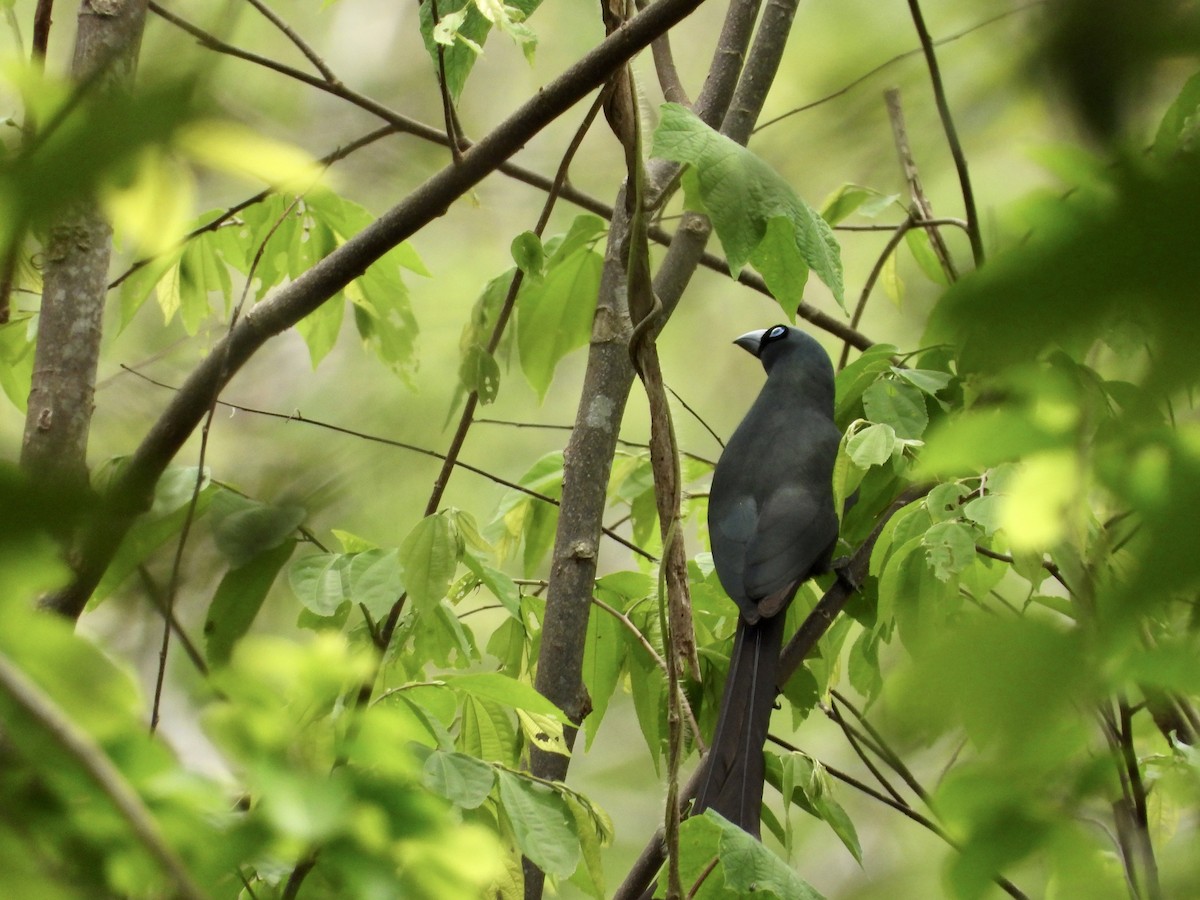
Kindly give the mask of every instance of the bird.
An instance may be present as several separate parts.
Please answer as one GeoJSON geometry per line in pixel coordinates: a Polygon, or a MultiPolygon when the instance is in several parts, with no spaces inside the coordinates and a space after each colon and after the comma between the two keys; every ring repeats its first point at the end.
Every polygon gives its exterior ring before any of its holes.
{"type": "Polygon", "coordinates": [[[708,525],[713,562],[721,586],[738,607],[739,617],[719,714],[692,814],[711,808],[758,839],[765,772],[763,750],[777,691],[777,678],[787,608],[804,581],[829,570],[839,526],[833,496],[832,475],[841,436],[834,419],[834,371],[828,354],[814,338],[800,329],[781,324],[739,336],[733,342],[759,359],[767,374],[765,384],[725,447],[715,467],[708,503],[708,525]]]}

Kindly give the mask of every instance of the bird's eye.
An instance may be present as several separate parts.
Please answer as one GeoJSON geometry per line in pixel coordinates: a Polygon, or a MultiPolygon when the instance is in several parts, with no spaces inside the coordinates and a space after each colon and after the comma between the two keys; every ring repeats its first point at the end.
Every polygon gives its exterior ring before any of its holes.
{"type": "Polygon", "coordinates": [[[787,330],[785,326],[781,325],[776,325],[768,330],[765,336],[765,340],[774,340],[784,336],[787,330]]]}

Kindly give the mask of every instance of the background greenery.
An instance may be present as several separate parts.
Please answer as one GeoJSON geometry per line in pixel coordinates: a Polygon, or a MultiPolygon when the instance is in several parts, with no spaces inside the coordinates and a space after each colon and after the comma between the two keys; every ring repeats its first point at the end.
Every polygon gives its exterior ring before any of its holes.
{"type": "MultiPolygon", "coordinates": [[[[183,892],[174,861],[207,896],[423,896],[522,895],[521,853],[565,896],[610,896],[665,813],[667,687],[636,631],[663,657],[657,566],[612,540],[601,542],[595,598],[628,614],[629,628],[594,606],[583,670],[593,704],[564,785],[545,785],[525,773],[529,744],[561,748],[565,715],[531,689],[555,524],[550,508],[502,482],[560,496],[561,453],[578,407],[607,223],[560,200],[542,241],[529,239],[546,194],[493,173],[303,324],[264,344],[221,394],[200,463],[200,433],[185,443],[72,631],[32,605],[72,579],[59,547],[105,508],[17,472],[47,228],[66,202],[97,194],[118,227],[111,277],[166,251],[109,293],[88,456],[93,485],[102,492],[192,369],[214,349],[249,278],[249,305],[298,277],[449,163],[448,150],[410,135],[389,135],[335,163],[316,187],[310,163],[380,125],[363,109],[256,64],[215,53],[159,15],[148,16],[134,98],[70,106],[71,10],[56,7],[44,77],[27,64],[34,3],[7,3],[5,104],[15,124],[64,122],[32,148],[11,129],[0,178],[5,244],[21,246],[19,275],[0,334],[0,442],[1,683],[0,884],[10,896],[156,896],[183,892]],[[444,452],[475,371],[498,372],[498,387],[465,444],[437,516],[424,513],[444,452]],[[499,303],[514,264],[528,277],[493,370],[470,346],[491,328],[480,297],[499,303]],[[202,665],[173,639],[156,701],[163,619],[153,604],[173,589],[173,608],[202,665]],[[178,253],[180,234],[267,186],[277,192],[178,253]],[[106,788],[127,786],[161,838],[147,838],[106,788]],[[373,640],[400,595],[408,599],[380,669],[373,640]],[[374,684],[373,703],[355,705],[361,684],[374,684]]],[[[789,684],[773,731],[798,752],[781,749],[768,802],[769,860],[708,818],[685,822],[679,854],[687,888],[719,856],[695,896],[816,891],[826,896],[1190,896],[1200,883],[1196,860],[1196,479],[1194,249],[1197,21],[1191,4],[928,2],[922,4],[970,176],[986,262],[978,268],[963,228],[941,228],[961,279],[951,286],[916,227],[879,272],[858,330],[879,347],[853,352],[839,377],[839,424],[848,431],[837,487],[860,495],[842,530],[849,555],[885,520],[862,589],[789,684]],[[889,504],[912,485],[925,492],[889,518],[889,504]],[[891,804],[829,775],[845,771],[891,804]]],[[[881,92],[899,87],[912,155],[934,215],[964,219],[963,193],[905,2],[804,3],[749,149],[831,225],[889,227],[835,231],[851,310],[912,201],[881,92]]],[[[701,268],[657,342],[684,461],[684,527],[704,684],[685,678],[687,700],[707,731],[734,622],[705,558],[704,497],[710,464],[762,379],[731,338],[790,316],[792,307],[701,268]]],[[[415,6],[343,0],[275,9],[349,87],[412,118],[444,128],[442,100],[415,6]]],[[[529,17],[537,52],[495,33],[455,99],[464,132],[477,139],[605,36],[593,6],[553,3],[529,17]]],[[[701,190],[717,159],[668,152],[653,65],[647,52],[634,62],[650,148],[694,166],[683,187],[718,223],[710,251],[736,257],[721,221],[744,225],[757,209],[701,190]]],[[[207,3],[169,9],[227,43],[311,72],[297,46],[248,3],[207,3]]],[[[617,455],[605,521],[651,554],[661,553],[647,453],[631,445],[617,455]]],[[[583,137],[570,185],[611,205],[626,171],[619,145],[602,119],[583,137]]],[[[707,3],[671,33],[682,82],[696,96],[726,9],[707,3]]],[[[583,114],[583,103],[527,143],[514,161],[550,178],[583,114]]],[[[649,413],[636,386],[620,434],[636,445],[649,440],[649,413]]],[[[844,323],[828,279],[808,278],[802,299],[844,323]]],[[[821,593],[816,586],[796,602],[796,625],[821,593]]],[[[843,342],[809,324],[837,362],[843,342]]],[[[669,230],[684,207],[682,191],[661,222],[669,230]]]]}

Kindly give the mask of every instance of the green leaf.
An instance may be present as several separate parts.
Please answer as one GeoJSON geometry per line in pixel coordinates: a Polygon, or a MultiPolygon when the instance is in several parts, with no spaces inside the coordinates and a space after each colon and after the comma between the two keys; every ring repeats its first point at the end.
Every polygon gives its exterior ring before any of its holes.
{"type": "Polygon", "coordinates": [[[883,681],[878,658],[879,642],[879,635],[877,631],[863,630],[852,646],[847,665],[847,673],[852,687],[869,702],[877,697],[883,685],[883,681]]]}
{"type": "Polygon", "coordinates": [[[410,597],[419,609],[427,608],[437,603],[446,596],[459,560],[461,550],[459,538],[450,519],[445,514],[440,513],[425,517],[408,535],[399,548],[399,558],[403,565],[405,582],[410,597]]]}
{"type": "Polygon", "coordinates": [[[969,520],[981,526],[987,534],[993,534],[1000,525],[1002,503],[1001,498],[994,494],[988,494],[970,501],[963,506],[962,513],[969,520]]]}
{"type": "Polygon", "coordinates": [[[567,716],[552,703],[530,685],[497,673],[474,673],[459,675],[451,675],[444,678],[445,683],[454,690],[482,699],[489,700],[517,710],[524,710],[542,715],[563,724],[570,722],[567,716]]]}
{"type": "Polygon", "coordinates": [[[759,894],[768,893],[782,900],[823,900],[822,896],[796,875],[784,861],[771,852],[760,842],[709,808],[703,813],[720,827],[719,853],[723,868],[726,887],[734,891],[759,894]]]}
{"type": "Polygon", "coordinates": [[[821,215],[832,227],[856,212],[871,219],[896,202],[899,195],[895,194],[886,195],[874,189],[848,183],[841,186],[826,198],[821,208],[821,215]]]}
{"type": "Polygon", "coordinates": [[[30,335],[31,316],[14,316],[12,320],[0,325],[0,388],[19,411],[25,413],[30,390],[34,356],[34,344],[30,335]]]}
{"type": "Polygon", "coordinates": [[[300,320],[295,326],[297,331],[304,340],[308,349],[312,366],[314,370],[335,346],[344,318],[345,304],[343,295],[339,292],[337,296],[328,300],[311,313],[300,320]]]}
{"type": "MultiPolygon", "coordinates": [[[[660,765],[666,733],[666,721],[665,714],[667,687],[665,675],[640,642],[623,627],[621,637],[626,642],[629,673],[629,682],[638,721],[657,772],[660,765]]],[[[662,653],[658,611],[654,610],[646,613],[639,611],[632,616],[634,622],[658,652],[662,653]]]]}
{"type": "Polygon", "coordinates": [[[398,550],[375,549],[357,553],[350,557],[346,571],[350,592],[350,599],[355,603],[364,605],[374,618],[380,619],[386,616],[404,591],[404,587],[398,550]]]}
{"type": "Polygon", "coordinates": [[[392,249],[346,288],[346,295],[354,304],[355,322],[361,337],[383,363],[398,375],[407,379],[415,367],[415,343],[418,327],[409,302],[407,289],[400,278],[399,270],[401,266],[397,249],[392,249]]]}
{"type": "Polygon", "coordinates": [[[611,843],[613,836],[612,823],[602,811],[577,794],[564,792],[563,798],[574,817],[575,829],[580,840],[583,862],[572,879],[572,883],[579,887],[596,900],[605,900],[609,895],[606,891],[603,873],[601,847],[611,843]]]}
{"type": "MultiPolygon", "coordinates": [[[[832,480],[834,496],[834,505],[840,518],[845,508],[845,501],[858,488],[866,474],[866,470],[853,461],[848,452],[848,440],[855,435],[846,434],[842,437],[835,461],[832,480]]],[[[875,451],[868,451],[869,456],[875,451]]]]}
{"type": "Polygon", "coordinates": [[[427,757],[423,769],[423,781],[428,788],[464,809],[476,809],[486,800],[495,783],[495,772],[486,762],[461,753],[436,750],[427,757]]]}
{"type": "Polygon", "coordinates": [[[922,393],[912,386],[890,378],[876,380],[863,394],[863,402],[866,415],[872,422],[891,425],[898,437],[908,439],[920,439],[928,424],[928,414],[922,393]]]}
{"type": "Polygon", "coordinates": [[[545,784],[534,782],[502,769],[497,772],[501,803],[522,854],[548,874],[561,878],[567,878],[574,872],[581,859],[581,852],[573,815],[560,794],[545,784]]]}
{"type": "Polygon", "coordinates": [[[463,700],[461,724],[459,730],[459,749],[471,756],[491,761],[516,763],[516,734],[509,714],[498,704],[469,695],[463,700]]]}
{"type": "Polygon", "coordinates": [[[803,794],[814,814],[828,824],[857,862],[862,865],[862,851],[855,827],[841,806],[833,797],[833,788],[827,773],[821,764],[802,752],[792,752],[782,759],[785,774],[792,769],[792,781],[803,794]]]}
{"type": "Polygon", "coordinates": [[[953,376],[948,373],[933,370],[892,367],[892,373],[908,382],[930,396],[935,396],[953,380],[953,376]]]}
{"type": "Polygon", "coordinates": [[[238,567],[231,568],[222,579],[215,593],[207,614],[204,629],[206,658],[210,665],[217,666],[227,663],[235,644],[250,628],[280,570],[290,557],[296,541],[288,540],[272,549],[267,550],[238,567]]]}
{"type": "Polygon", "coordinates": [[[854,418],[859,418],[858,404],[867,388],[874,383],[882,372],[888,371],[892,368],[891,357],[896,354],[897,348],[891,345],[877,344],[865,351],[837,374],[835,381],[836,395],[835,418],[843,428],[854,418]]]}
{"type": "MultiPolygon", "coordinates": [[[[480,5],[472,0],[442,0],[437,5],[439,24],[448,21],[435,37],[431,8],[429,4],[420,4],[421,33],[436,72],[438,67],[438,44],[442,43],[447,88],[453,100],[457,102],[475,62],[482,50],[494,23],[481,12],[480,5]]],[[[532,32],[521,29],[521,20],[527,19],[540,4],[541,0],[513,0],[502,5],[492,0],[490,6],[499,7],[502,14],[499,24],[525,47],[531,47],[532,32]]]]}
{"type": "Polygon", "coordinates": [[[839,303],[844,305],[840,249],[830,226],[820,215],[794,193],[790,186],[754,153],[713,130],[683,106],[671,103],[662,105],[660,123],[655,132],[650,155],[694,166],[699,197],[695,198],[710,217],[733,273],[740,271],[766,239],[767,247],[763,250],[771,275],[762,272],[777,297],[791,296],[803,285],[778,283],[782,274],[798,272],[800,264],[813,270],[830,289],[839,303]],[[786,252],[790,263],[777,256],[786,252]],[[784,220],[772,227],[772,219],[784,220]]]}
{"type": "Polygon", "coordinates": [[[512,241],[510,251],[513,259],[516,264],[528,277],[536,279],[542,276],[546,262],[547,253],[539,237],[531,231],[524,231],[512,241]]]}
{"type": "Polygon", "coordinates": [[[336,528],[330,531],[337,538],[342,547],[343,552],[348,554],[366,552],[364,551],[379,549],[378,545],[351,532],[336,528]]]}
{"type": "Polygon", "coordinates": [[[856,432],[846,439],[846,447],[849,458],[862,470],[885,463],[891,457],[896,445],[896,433],[890,424],[872,424],[856,432]]]}
{"type": "Polygon", "coordinates": [[[967,526],[957,521],[944,521],[934,525],[925,533],[926,558],[936,577],[946,583],[961,573],[974,562],[976,554],[974,537],[967,526]]]}
{"type": "MultiPolygon", "coordinates": [[[[488,531],[489,535],[501,535],[496,539],[502,556],[511,556],[519,545],[523,545],[524,570],[527,576],[532,575],[543,557],[552,545],[558,514],[558,507],[519,491],[510,490],[502,498],[498,507],[496,517],[488,531]]],[[[537,460],[518,481],[520,485],[539,494],[557,500],[562,496],[563,459],[561,451],[554,451],[537,460]]]]}
{"type": "Polygon", "coordinates": [[[1025,458],[1037,452],[1065,445],[1069,440],[1068,433],[1049,429],[1022,410],[1009,407],[1000,409],[995,407],[969,411],[939,425],[930,431],[917,468],[916,477],[957,476],[975,474],[1003,462],[1025,458]]]}
{"type": "MultiPolygon", "coordinates": [[[[96,605],[111,594],[156,550],[180,531],[187,517],[192,494],[196,486],[196,467],[171,467],[164,474],[156,487],[154,500],[150,512],[137,520],[127,533],[93,595],[91,603],[96,605]]],[[[209,483],[206,471],[196,503],[195,518],[205,515],[213,497],[222,490],[209,483]]]]}
{"type": "Polygon", "coordinates": [[[939,522],[957,519],[962,515],[962,499],[970,493],[969,489],[964,485],[957,482],[947,482],[933,487],[925,497],[925,506],[928,511],[933,522],[939,522]]]}
{"type": "Polygon", "coordinates": [[[905,285],[898,271],[896,255],[893,253],[888,255],[881,266],[878,280],[883,289],[885,294],[898,308],[902,307],[905,294],[905,285]]]}
{"type": "Polygon", "coordinates": [[[228,491],[222,491],[213,499],[211,519],[214,538],[217,546],[235,568],[242,565],[266,551],[278,546],[293,533],[308,515],[302,507],[292,505],[277,507],[245,498],[228,491]]]}
{"type": "Polygon", "coordinates": [[[167,272],[177,265],[184,251],[180,249],[149,260],[146,264],[123,280],[119,288],[120,308],[120,318],[119,331],[123,331],[132,320],[167,272]]]}
{"type": "Polygon", "coordinates": [[[591,249],[581,248],[558,261],[552,260],[542,280],[523,284],[517,299],[517,341],[522,371],[540,399],[544,398],[558,363],[568,352],[586,344],[590,336],[603,258],[591,249]]]}
{"type": "Polygon", "coordinates": [[[566,234],[553,236],[545,244],[546,251],[550,256],[549,262],[551,266],[558,264],[579,250],[593,245],[606,232],[608,224],[605,220],[593,214],[581,214],[574,218],[566,234]]]}
{"type": "Polygon", "coordinates": [[[514,619],[519,621],[521,617],[519,588],[511,578],[501,571],[487,565],[471,552],[465,551],[462,556],[462,561],[467,567],[504,607],[514,619]]]}
{"type": "Polygon", "coordinates": [[[321,169],[307,154],[295,147],[265,136],[251,127],[226,120],[207,119],[187,123],[176,136],[175,144],[193,159],[208,166],[246,176],[266,183],[280,190],[310,189],[320,177],[321,169]]]}
{"type": "MultiPolygon", "coordinates": [[[[621,634],[622,626],[615,617],[593,604],[590,609],[584,648],[582,675],[585,686],[591,699],[591,711],[582,724],[586,740],[586,748],[590,748],[616,688],[626,660],[627,648],[621,634]]],[[[612,605],[620,607],[621,600],[610,592],[605,592],[605,599],[612,605]]]]}
{"type": "Polygon", "coordinates": [[[793,223],[785,217],[775,216],[767,220],[762,238],[749,255],[749,261],[762,275],[765,282],[788,319],[794,322],[797,309],[804,299],[804,289],[808,280],[809,266],[803,256],[797,253],[793,223]]]}
{"type": "Polygon", "coordinates": [[[943,286],[949,286],[949,280],[936,252],[933,248],[931,239],[927,231],[923,228],[914,228],[908,230],[904,235],[905,243],[922,273],[933,283],[943,286]]]}
{"type": "Polygon", "coordinates": [[[348,572],[351,557],[342,554],[320,553],[307,556],[295,561],[289,569],[288,580],[294,593],[307,610],[320,617],[328,617],[338,613],[340,606],[349,598],[350,592],[348,572]]]}
{"type": "Polygon", "coordinates": [[[473,344],[464,352],[459,371],[459,380],[465,391],[477,393],[481,404],[487,405],[493,402],[498,394],[501,376],[500,369],[493,355],[487,352],[486,348],[479,344],[473,344]]]}

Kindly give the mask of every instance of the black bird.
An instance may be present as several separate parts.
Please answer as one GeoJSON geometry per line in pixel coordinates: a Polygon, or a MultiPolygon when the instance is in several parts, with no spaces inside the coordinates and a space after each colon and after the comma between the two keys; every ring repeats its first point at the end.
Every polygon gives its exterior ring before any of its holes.
{"type": "Polygon", "coordinates": [[[767,373],[767,382],[726,446],[716,466],[709,498],[708,524],[715,567],[722,586],[739,607],[740,615],[718,720],[706,762],[708,767],[693,807],[693,815],[709,807],[757,837],[764,780],[763,749],[775,696],[786,609],[806,579],[828,570],[839,527],[832,494],[832,472],[841,435],[834,423],[834,372],[826,351],[808,334],[783,324],[739,336],[734,342],[760,359],[767,373]]]}

